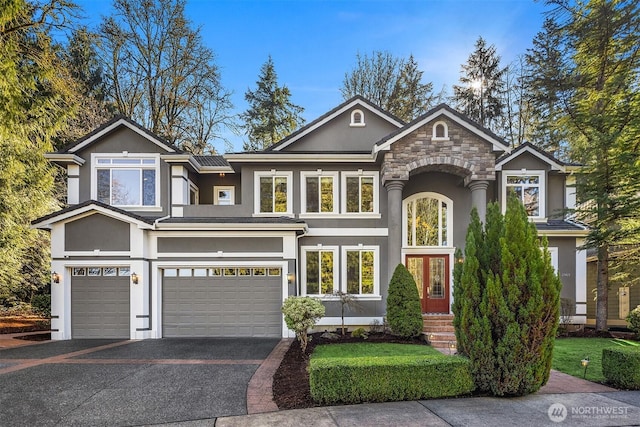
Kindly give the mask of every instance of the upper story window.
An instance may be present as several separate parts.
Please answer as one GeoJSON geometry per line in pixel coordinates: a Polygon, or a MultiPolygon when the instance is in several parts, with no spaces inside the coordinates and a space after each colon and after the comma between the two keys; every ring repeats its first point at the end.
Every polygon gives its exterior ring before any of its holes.
{"type": "Polygon", "coordinates": [[[452,201],[444,196],[434,193],[421,193],[410,197],[403,203],[404,217],[404,244],[409,247],[448,247],[452,246],[452,234],[453,212],[452,201]]]}
{"type": "Polygon", "coordinates": [[[338,172],[326,172],[319,170],[312,172],[301,172],[301,213],[316,214],[325,214],[338,213],[338,195],[337,191],[338,181],[338,172]]]}
{"type": "Polygon", "coordinates": [[[543,219],[545,216],[545,171],[526,171],[528,170],[515,171],[503,170],[502,203],[503,211],[506,210],[506,200],[511,195],[515,195],[523,204],[528,215],[532,219],[543,219]]]}
{"type": "Polygon", "coordinates": [[[132,155],[128,154],[118,155],[111,155],[94,155],[92,163],[93,167],[93,173],[92,198],[101,202],[114,206],[129,208],[159,207],[159,155],[132,155]]]}
{"type": "Polygon", "coordinates": [[[255,172],[255,212],[258,214],[271,215],[275,214],[284,215],[293,215],[292,206],[292,172],[280,172],[273,170],[271,171],[265,171],[255,172]]]}
{"type": "Polygon", "coordinates": [[[362,110],[356,109],[351,112],[351,117],[350,126],[353,127],[364,127],[365,125],[364,114],[362,110]]]}
{"type": "Polygon", "coordinates": [[[214,186],[214,205],[234,205],[235,201],[234,202],[235,188],[232,186],[214,186]]]}
{"type": "Polygon", "coordinates": [[[361,170],[352,172],[342,172],[342,213],[372,214],[378,214],[379,210],[378,203],[378,187],[378,171],[364,171],[361,170]]]}
{"type": "Polygon", "coordinates": [[[437,140],[448,140],[449,138],[448,131],[448,127],[446,123],[442,121],[440,121],[433,124],[432,135],[433,135],[432,139],[437,140]]]}

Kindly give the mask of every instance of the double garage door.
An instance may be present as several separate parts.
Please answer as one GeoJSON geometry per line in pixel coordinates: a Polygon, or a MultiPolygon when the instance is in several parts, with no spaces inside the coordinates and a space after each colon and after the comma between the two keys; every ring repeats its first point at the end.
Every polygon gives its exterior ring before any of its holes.
{"type": "Polygon", "coordinates": [[[163,270],[162,297],[163,337],[280,337],[282,332],[282,272],[280,268],[252,267],[218,267],[214,268],[183,268],[163,270]]]}
{"type": "Polygon", "coordinates": [[[119,338],[128,339],[130,335],[130,291],[130,276],[128,267],[76,267],[71,269],[71,333],[73,338],[119,338]]]}

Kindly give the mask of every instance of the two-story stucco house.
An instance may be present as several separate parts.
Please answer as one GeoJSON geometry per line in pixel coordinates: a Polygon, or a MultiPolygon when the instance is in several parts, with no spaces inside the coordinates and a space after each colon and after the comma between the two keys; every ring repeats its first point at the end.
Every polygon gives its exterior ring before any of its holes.
{"type": "Polygon", "coordinates": [[[348,313],[346,324],[365,326],[384,319],[389,278],[398,262],[405,264],[415,277],[424,313],[449,313],[452,301],[452,273],[455,249],[463,247],[472,207],[476,207],[483,219],[488,201],[504,202],[510,190],[521,197],[541,234],[548,236],[553,262],[563,282],[562,296],[576,301],[574,322],[584,323],[586,311],[586,253],[579,249],[586,234],[584,228],[563,219],[563,209],[574,204],[572,167],[526,143],[512,151],[501,138],[443,104],[408,125],[359,96],[347,101],[263,152],[229,154],[222,156],[195,156],[185,153],[126,118],[117,118],[47,157],[67,170],[68,207],[35,221],[33,226],[51,231],[52,257],[52,339],[112,337],[136,339],[193,336],[290,336],[280,310],[283,300],[294,294],[320,297],[328,308],[320,328],[340,325],[340,304],[330,294],[339,290],[357,296],[361,310],[348,313]]]}

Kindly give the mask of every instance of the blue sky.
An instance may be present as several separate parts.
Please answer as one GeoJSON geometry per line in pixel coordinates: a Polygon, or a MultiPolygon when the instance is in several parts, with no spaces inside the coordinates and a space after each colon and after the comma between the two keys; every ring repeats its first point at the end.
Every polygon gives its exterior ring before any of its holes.
{"type": "MultiPolygon", "coordinates": [[[[505,66],[529,48],[536,33],[541,31],[545,8],[543,1],[525,0],[314,0],[187,0],[187,16],[201,31],[204,43],[214,51],[221,71],[223,85],[234,92],[233,101],[238,113],[248,109],[243,95],[249,88],[254,89],[260,68],[271,54],[280,84],[286,84],[292,92],[292,102],[306,109],[303,115],[308,123],[343,102],[339,89],[346,73],[354,68],[357,53],[370,54],[374,51],[387,51],[398,57],[408,58],[412,53],[426,81],[433,81],[435,92],[446,86],[451,95],[451,86],[459,80],[461,64],[465,63],[479,35],[495,46],[505,66]]],[[[101,16],[111,14],[111,0],[76,0],[88,17],[86,23],[91,29],[98,24],[101,16]]],[[[233,137],[235,152],[241,149],[242,137],[233,137]]],[[[223,144],[219,143],[216,148],[223,151],[223,144]]]]}

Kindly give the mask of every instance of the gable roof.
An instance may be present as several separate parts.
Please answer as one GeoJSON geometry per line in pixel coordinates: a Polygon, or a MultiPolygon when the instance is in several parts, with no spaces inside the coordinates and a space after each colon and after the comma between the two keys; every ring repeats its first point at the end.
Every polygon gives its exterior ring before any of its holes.
{"type": "Polygon", "coordinates": [[[129,128],[134,132],[144,137],[168,152],[179,153],[182,151],[161,137],[157,135],[125,116],[119,115],[104,124],[88,134],[81,138],[64,147],[53,154],[73,154],[86,147],[91,145],[105,135],[122,126],[129,128]]]}
{"type": "Polygon", "coordinates": [[[92,211],[98,213],[130,223],[135,223],[142,228],[151,228],[155,219],[143,217],[113,206],[94,200],[89,200],[82,203],[64,208],[58,211],[34,220],[31,224],[32,228],[46,229],[51,228],[52,224],[66,220],[92,211]]]}
{"type": "Polygon", "coordinates": [[[427,123],[441,116],[445,116],[492,144],[494,151],[500,151],[509,152],[510,150],[507,143],[500,137],[488,129],[473,121],[454,109],[443,103],[435,107],[398,130],[385,137],[376,143],[374,147],[374,152],[384,151],[389,149],[390,145],[423,126],[427,123]]]}
{"type": "Polygon", "coordinates": [[[570,170],[579,168],[581,165],[574,163],[568,163],[556,158],[556,157],[529,142],[525,142],[509,153],[505,154],[497,159],[495,170],[500,171],[505,164],[517,157],[525,153],[528,153],[550,165],[551,169],[558,171],[565,172],[569,169],[570,170]]]}
{"type": "Polygon", "coordinates": [[[405,124],[402,120],[377,106],[361,96],[357,95],[348,100],[306,125],[296,131],[277,143],[265,149],[264,151],[279,151],[295,142],[306,135],[312,132],[336,117],[352,108],[357,106],[365,109],[381,117],[390,123],[400,128],[405,124]]]}

